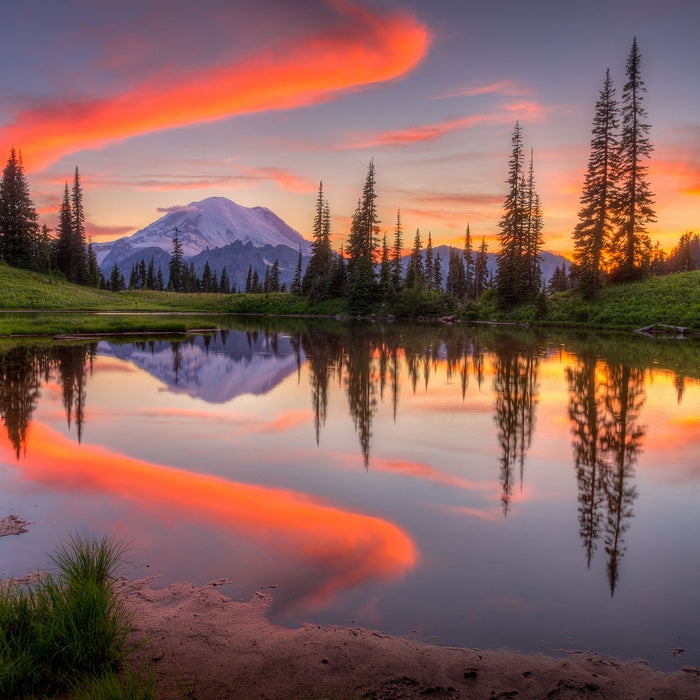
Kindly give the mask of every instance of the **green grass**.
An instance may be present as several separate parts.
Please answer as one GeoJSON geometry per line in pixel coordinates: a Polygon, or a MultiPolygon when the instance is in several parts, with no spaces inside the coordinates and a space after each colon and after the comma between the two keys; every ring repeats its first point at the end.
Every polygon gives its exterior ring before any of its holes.
{"type": "MultiPolygon", "coordinates": [[[[177,319],[148,315],[144,312],[185,312],[313,316],[350,316],[346,299],[333,299],[315,304],[291,294],[182,294],[169,292],[135,291],[115,293],[72,285],[55,277],[16,269],[0,263],[0,310],[37,310],[71,312],[91,312],[100,311],[135,312],[135,315],[83,316],[54,313],[51,317],[7,314],[0,315],[0,335],[29,333],[130,332],[166,331],[177,332],[201,327],[202,319],[185,316],[177,319]]],[[[485,294],[481,303],[458,310],[446,295],[406,290],[392,303],[377,303],[369,310],[379,316],[390,314],[405,318],[457,314],[465,320],[490,320],[592,328],[630,329],[661,323],[686,327],[700,332],[700,270],[604,288],[596,302],[585,302],[576,291],[555,295],[547,301],[545,314],[532,303],[506,311],[497,308],[493,294],[485,294]]]]}
{"type": "Polygon", "coordinates": [[[51,695],[116,671],[123,663],[132,649],[127,641],[131,628],[131,618],[114,588],[114,573],[122,565],[125,548],[111,539],[103,538],[97,541],[72,535],[57,547],[51,559],[54,570],[31,585],[10,581],[0,589],[0,698],[21,698],[34,694],[51,695]]]}
{"type": "Polygon", "coordinates": [[[636,329],[658,323],[684,327],[696,332],[700,330],[700,271],[657,277],[637,282],[613,285],[603,289],[596,301],[585,301],[576,290],[555,295],[547,300],[545,315],[539,315],[535,304],[526,304],[507,311],[498,310],[494,295],[487,294],[482,304],[464,316],[472,320],[494,320],[523,323],[540,323],[551,326],[614,329],[636,329]]]}

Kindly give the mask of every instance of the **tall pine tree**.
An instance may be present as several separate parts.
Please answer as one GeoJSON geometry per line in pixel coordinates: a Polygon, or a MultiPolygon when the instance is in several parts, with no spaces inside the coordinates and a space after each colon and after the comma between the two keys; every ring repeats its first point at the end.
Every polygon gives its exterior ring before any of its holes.
{"type": "Polygon", "coordinates": [[[606,253],[614,231],[615,206],[617,202],[618,106],[610,73],[608,68],[595,108],[588,164],[581,199],[581,208],[578,214],[579,220],[573,232],[574,250],[574,260],[578,267],[579,287],[586,298],[595,298],[602,284],[606,253]]]}
{"type": "Polygon", "coordinates": [[[86,235],[84,206],[82,201],[83,195],[78,167],[76,165],[71,193],[72,255],[74,268],[74,277],[71,281],[81,284],[89,284],[90,281],[86,248],[86,235]]]}
{"type": "Polygon", "coordinates": [[[519,122],[516,122],[511,139],[512,148],[509,163],[509,174],[506,182],[508,189],[504,202],[504,213],[499,223],[499,240],[501,249],[498,255],[496,280],[498,301],[504,307],[516,306],[521,301],[523,270],[523,229],[524,225],[523,206],[524,161],[522,132],[519,122]]]}
{"type": "Polygon", "coordinates": [[[33,250],[39,233],[38,216],[30,196],[29,187],[24,171],[21,155],[12,148],[0,182],[0,251],[4,260],[9,264],[16,267],[29,268],[33,266],[33,250]]]}
{"type": "Polygon", "coordinates": [[[653,196],[648,186],[646,160],[650,158],[653,148],[648,136],[650,125],[644,121],[648,115],[642,105],[643,95],[646,90],[640,74],[641,57],[635,36],[626,64],[627,81],[622,92],[622,129],[619,153],[619,180],[618,227],[612,240],[613,276],[618,279],[632,279],[640,277],[647,273],[651,254],[651,241],[647,232],[647,225],[656,220],[653,205],[653,196]]]}

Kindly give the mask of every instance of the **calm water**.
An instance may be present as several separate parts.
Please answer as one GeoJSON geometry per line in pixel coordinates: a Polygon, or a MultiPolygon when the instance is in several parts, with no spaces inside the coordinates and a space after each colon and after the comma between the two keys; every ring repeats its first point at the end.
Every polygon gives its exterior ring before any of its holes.
{"type": "Polygon", "coordinates": [[[607,335],[538,334],[510,329],[235,320],[216,319],[228,331],[180,342],[0,345],[0,517],[13,512],[35,522],[26,535],[0,538],[0,571],[19,576],[46,565],[46,552],[69,531],[108,533],[133,542],[131,577],[160,574],[160,586],[179,579],[201,584],[220,576],[232,579],[228,594],[245,600],[261,589],[275,597],[270,616],[275,622],[360,625],[443,644],[552,653],[580,649],[645,660],[665,670],[700,664],[700,340],[657,340],[629,334],[607,335]]]}

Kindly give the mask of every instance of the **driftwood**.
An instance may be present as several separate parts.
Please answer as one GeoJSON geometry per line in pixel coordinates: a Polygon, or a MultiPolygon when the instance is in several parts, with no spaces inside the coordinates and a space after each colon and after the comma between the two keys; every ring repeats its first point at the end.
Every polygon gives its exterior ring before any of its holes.
{"type": "Polygon", "coordinates": [[[687,328],[678,326],[657,323],[638,329],[636,329],[635,332],[650,336],[659,335],[668,335],[673,334],[679,338],[684,337],[687,330],[687,328]]]}

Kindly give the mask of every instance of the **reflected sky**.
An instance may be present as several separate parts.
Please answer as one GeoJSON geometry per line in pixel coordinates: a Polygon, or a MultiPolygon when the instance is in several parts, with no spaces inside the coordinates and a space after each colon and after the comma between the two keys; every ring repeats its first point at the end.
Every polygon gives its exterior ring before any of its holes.
{"type": "Polygon", "coordinates": [[[0,347],[0,411],[4,425],[0,440],[0,516],[15,512],[34,522],[28,535],[0,538],[0,570],[19,576],[46,564],[46,552],[68,531],[107,532],[133,542],[131,576],[159,574],[161,583],[232,578],[231,596],[246,598],[262,586],[274,595],[270,618],[283,623],[361,624],[440,643],[555,653],[562,649],[594,649],[670,669],[700,662],[699,626],[694,603],[700,576],[700,548],[694,536],[700,524],[700,384],[697,345],[631,337],[550,335],[486,329],[286,323],[261,325],[238,321],[226,332],[181,343],[158,341],[132,344],[24,345],[0,347]]]}

